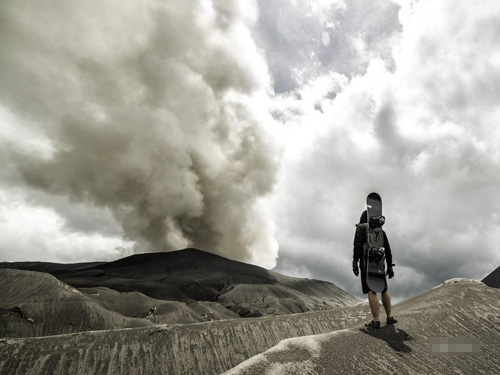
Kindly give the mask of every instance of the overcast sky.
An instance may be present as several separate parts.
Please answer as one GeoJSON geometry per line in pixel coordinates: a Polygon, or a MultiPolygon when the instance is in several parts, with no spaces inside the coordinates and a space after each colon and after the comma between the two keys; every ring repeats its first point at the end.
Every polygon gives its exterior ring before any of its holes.
{"type": "Polygon", "coordinates": [[[353,234],[368,193],[375,190],[383,197],[387,232],[393,251],[396,277],[390,281],[391,294],[398,300],[420,293],[454,276],[481,279],[500,265],[500,203],[497,192],[500,182],[500,2],[484,0],[480,5],[464,0],[368,0],[152,1],[6,1],[0,5],[0,261],[35,260],[70,262],[116,259],[136,252],[173,250],[191,246],[295,276],[328,280],[361,298],[360,281],[351,272],[353,234]]]}

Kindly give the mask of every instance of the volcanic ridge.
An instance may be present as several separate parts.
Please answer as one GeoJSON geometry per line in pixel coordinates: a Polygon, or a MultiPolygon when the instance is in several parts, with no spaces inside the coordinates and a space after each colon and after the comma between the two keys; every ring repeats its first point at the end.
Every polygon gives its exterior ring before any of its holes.
{"type": "Polygon", "coordinates": [[[357,299],[333,284],[323,281],[289,277],[263,268],[231,260],[209,253],[194,249],[186,249],[173,252],[138,254],[108,263],[60,264],[31,262],[0,263],[0,293],[5,296],[0,302],[0,337],[16,337],[41,336],[94,330],[145,326],[155,324],[182,324],[227,319],[282,315],[330,309],[341,306],[350,306],[360,303],[357,299]]]}

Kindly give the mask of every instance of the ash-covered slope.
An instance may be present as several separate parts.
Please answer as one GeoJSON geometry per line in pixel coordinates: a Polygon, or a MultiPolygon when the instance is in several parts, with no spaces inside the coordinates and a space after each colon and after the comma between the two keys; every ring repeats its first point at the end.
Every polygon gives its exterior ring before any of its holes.
{"type": "Polygon", "coordinates": [[[237,314],[215,302],[198,301],[193,303],[188,304],[184,302],[174,301],[167,301],[155,299],[138,292],[119,292],[115,290],[104,287],[96,287],[92,288],[80,288],[79,290],[109,310],[115,311],[127,317],[146,319],[151,322],[157,324],[179,324],[194,323],[213,320],[240,318],[237,314]]]}
{"type": "Polygon", "coordinates": [[[266,373],[293,374],[400,374],[500,374],[500,290],[489,288],[476,280],[460,279],[453,279],[432,290],[396,305],[394,313],[399,320],[396,325],[386,325],[379,329],[361,327],[341,330],[321,335],[310,336],[285,340],[269,350],[254,357],[228,371],[223,375],[258,375],[266,373]],[[480,354],[476,356],[431,356],[429,341],[430,337],[476,337],[480,339],[480,354]]]}
{"type": "Polygon", "coordinates": [[[482,280],[483,283],[491,287],[500,288],[500,266],[492,272],[482,280]]]}
{"type": "Polygon", "coordinates": [[[228,372],[232,374],[254,374],[275,373],[298,374],[393,374],[462,373],[487,374],[500,373],[500,290],[479,283],[463,281],[452,281],[421,295],[394,306],[394,314],[400,321],[394,326],[383,326],[380,330],[366,329],[362,323],[370,318],[369,306],[365,304],[322,311],[272,317],[227,320],[185,325],[167,325],[125,330],[85,332],[80,334],[26,339],[0,339],[0,371],[1,375],[50,373],[55,374],[107,373],[111,375],[124,373],[219,374],[260,353],[264,352],[287,338],[331,332],[325,336],[306,338],[283,343],[272,353],[268,352],[228,372]],[[477,336],[481,341],[481,355],[477,357],[430,357],[429,352],[428,337],[477,336]]]}
{"type": "Polygon", "coordinates": [[[145,319],[132,319],[105,308],[77,290],[46,273],[8,269],[0,269],[0,337],[18,337],[43,336],[77,332],[88,330],[98,330],[148,326],[153,324],[145,319]]]}
{"type": "MultiPolygon", "coordinates": [[[[349,306],[359,302],[356,298],[329,282],[289,277],[252,265],[234,261],[209,253],[194,249],[187,249],[172,252],[137,254],[115,261],[84,269],[71,269],[62,267],[51,273],[64,282],[85,291],[89,288],[106,287],[121,292],[137,292],[156,300],[186,303],[192,308],[203,301],[212,303],[211,312],[213,319],[229,318],[231,315],[224,316],[223,310],[237,317],[244,317],[287,314],[326,309],[339,306],[349,306]]],[[[99,301],[108,308],[112,308],[113,300],[105,301],[103,296],[99,301]]],[[[193,322],[189,319],[185,321],[174,321],[178,323],[193,322]]],[[[206,311],[204,315],[209,316],[211,311],[206,311]]],[[[163,319],[155,322],[167,322],[163,319]]]]}

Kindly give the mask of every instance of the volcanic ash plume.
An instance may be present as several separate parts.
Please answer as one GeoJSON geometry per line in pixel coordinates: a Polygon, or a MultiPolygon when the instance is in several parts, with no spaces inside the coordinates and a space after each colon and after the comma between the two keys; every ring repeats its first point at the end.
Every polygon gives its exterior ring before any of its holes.
{"type": "Polygon", "coordinates": [[[273,224],[259,205],[260,198],[271,191],[275,181],[279,151],[268,129],[270,122],[262,99],[269,86],[267,67],[251,39],[249,29],[256,19],[255,5],[248,1],[173,1],[93,1],[77,2],[60,0],[48,3],[36,1],[4,1],[0,6],[0,108],[17,121],[16,126],[28,128],[43,140],[44,147],[27,148],[20,144],[11,144],[7,158],[13,175],[28,185],[52,194],[67,195],[73,200],[109,209],[123,228],[126,238],[134,240],[139,251],[160,251],[193,246],[240,260],[256,261],[272,268],[277,252],[273,224]]]}

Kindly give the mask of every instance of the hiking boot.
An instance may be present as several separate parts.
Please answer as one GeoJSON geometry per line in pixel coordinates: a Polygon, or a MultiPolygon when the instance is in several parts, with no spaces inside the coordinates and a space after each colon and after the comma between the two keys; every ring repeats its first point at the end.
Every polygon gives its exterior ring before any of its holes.
{"type": "Polygon", "coordinates": [[[380,321],[375,322],[375,321],[372,320],[371,322],[367,323],[365,323],[365,326],[375,328],[380,328],[380,321]]]}
{"type": "Polygon", "coordinates": [[[394,319],[394,317],[390,317],[390,318],[388,317],[386,321],[387,324],[394,324],[398,322],[396,321],[398,320],[394,319]]]}

